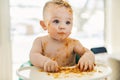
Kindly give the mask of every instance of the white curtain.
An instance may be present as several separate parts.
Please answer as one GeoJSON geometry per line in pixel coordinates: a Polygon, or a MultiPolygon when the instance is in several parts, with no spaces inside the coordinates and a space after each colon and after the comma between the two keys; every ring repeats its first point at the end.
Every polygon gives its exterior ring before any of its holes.
{"type": "Polygon", "coordinates": [[[106,14],[106,17],[105,15],[106,19],[105,32],[105,42],[109,49],[108,52],[109,50],[111,54],[112,54],[110,58],[109,59],[110,66],[112,69],[112,73],[110,77],[110,80],[120,80],[120,7],[119,9],[120,5],[120,0],[105,0],[106,2],[106,9],[105,7],[106,11],[105,10],[106,14]]]}
{"type": "Polygon", "coordinates": [[[9,5],[9,0],[0,0],[0,80],[12,80],[12,60],[11,55],[12,57],[11,53],[10,44],[10,20],[9,5]]]}
{"type": "Polygon", "coordinates": [[[105,22],[106,20],[105,25],[106,23],[105,28],[105,42],[109,49],[108,51],[112,51],[109,53],[120,53],[120,7],[119,9],[120,5],[120,0],[104,0],[106,1],[105,4],[106,5],[105,8],[105,15],[106,13],[105,18],[106,19],[105,22]]]}

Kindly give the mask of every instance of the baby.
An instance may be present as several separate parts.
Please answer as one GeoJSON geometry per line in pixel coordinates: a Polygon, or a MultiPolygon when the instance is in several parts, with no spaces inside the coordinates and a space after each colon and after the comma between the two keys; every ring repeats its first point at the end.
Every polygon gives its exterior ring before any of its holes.
{"type": "Polygon", "coordinates": [[[75,61],[75,57],[76,53],[80,55],[81,56],[78,62],[77,66],[78,66],[80,70],[84,71],[89,70],[93,70],[94,66],[95,58],[93,53],[82,45],[78,40],[69,37],[69,36],[71,33],[72,28],[73,24],[73,12],[71,7],[66,1],[62,0],[53,0],[48,2],[47,2],[44,7],[43,12],[43,16],[44,20],[42,21],[40,21],[40,25],[41,25],[43,29],[48,31],[48,35],[43,36],[39,37],[36,38],[31,49],[30,54],[30,60],[33,65],[41,68],[45,71],[50,72],[55,72],[59,70],[59,67],[72,66],[73,66],[76,64],[75,61]]]}

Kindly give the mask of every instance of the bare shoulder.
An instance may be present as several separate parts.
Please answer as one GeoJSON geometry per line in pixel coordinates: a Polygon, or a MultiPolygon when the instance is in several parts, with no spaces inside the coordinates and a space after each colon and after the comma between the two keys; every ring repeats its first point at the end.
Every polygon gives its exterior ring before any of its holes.
{"type": "Polygon", "coordinates": [[[67,38],[74,43],[80,43],[80,41],[76,39],[72,38],[67,38]]]}
{"type": "Polygon", "coordinates": [[[46,39],[48,37],[46,36],[40,36],[36,38],[35,37],[34,43],[40,43],[46,39]]]}
{"type": "Polygon", "coordinates": [[[80,41],[80,40],[72,38],[68,38],[70,39],[71,42],[72,40],[72,44],[73,43],[75,48],[83,48],[83,46],[80,41]]]}

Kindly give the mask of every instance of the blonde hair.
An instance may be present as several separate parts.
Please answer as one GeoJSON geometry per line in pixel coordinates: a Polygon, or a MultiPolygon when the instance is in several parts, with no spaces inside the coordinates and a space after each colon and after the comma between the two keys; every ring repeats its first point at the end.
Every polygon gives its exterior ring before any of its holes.
{"type": "Polygon", "coordinates": [[[70,11],[72,14],[73,11],[70,4],[65,0],[50,0],[52,1],[48,1],[45,5],[43,9],[43,17],[45,20],[45,15],[46,7],[50,4],[54,4],[61,7],[65,7],[69,9],[69,13],[70,11]]]}

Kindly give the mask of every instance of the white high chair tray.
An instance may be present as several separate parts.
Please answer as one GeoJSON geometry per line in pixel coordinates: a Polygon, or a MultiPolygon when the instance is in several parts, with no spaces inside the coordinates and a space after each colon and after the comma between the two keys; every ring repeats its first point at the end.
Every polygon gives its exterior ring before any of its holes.
{"type": "Polygon", "coordinates": [[[17,70],[17,75],[24,80],[98,80],[103,79],[109,76],[112,71],[111,72],[111,68],[103,64],[96,64],[94,71],[90,72],[73,73],[70,72],[66,73],[63,72],[59,73],[51,73],[40,71],[40,69],[36,67],[33,66],[29,67],[24,67],[17,70]]]}

